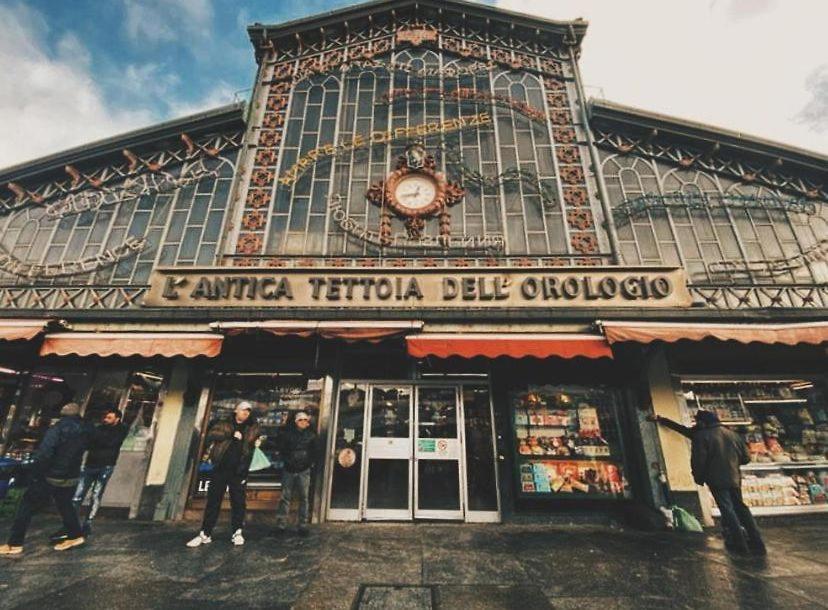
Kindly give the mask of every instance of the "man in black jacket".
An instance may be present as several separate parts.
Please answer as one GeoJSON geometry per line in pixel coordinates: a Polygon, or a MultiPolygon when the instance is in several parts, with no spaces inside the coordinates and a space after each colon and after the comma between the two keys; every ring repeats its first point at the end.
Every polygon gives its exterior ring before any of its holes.
{"type": "Polygon", "coordinates": [[[278,532],[284,531],[294,491],[299,494],[298,533],[303,536],[308,534],[307,525],[309,510],[309,490],[312,469],[316,461],[318,452],[318,436],[311,428],[309,415],[301,410],[295,416],[293,425],[277,437],[277,446],[284,462],[284,468],[282,478],[281,498],[276,512],[278,532]]]}
{"type": "Polygon", "coordinates": [[[91,437],[86,460],[73,501],[78,512],[87,495],[91,491],[91,505],[83,526],[84,535],[88,535],[91,530],[91,523],[99,509],[106,486],[112,474],[119,455],[121,446],[128,433],[126,426],[121,423],[122,415],[120,411],[114,407],[108,409],[104,414],[100,424],[94,430],[91,437]]]}
{"type": "Polygon", "coordinates": [[[45,507],[50,498],[54,501],[63,521],[63,525],[68,537],[53,548],[57,550],[66,550],[85,543],[78,517],[72,502],[73,493],[78,481],[82,458],[89,442],[90,432],[89,426],[79,418],[80,407],[75,403],[68,403],[61,409],[59,421],[47,431],[33,457],[34,463],[32,480],[21,500],[12,526],[7,544],[0,546],[0,555],[17,555],[22,553],[25,535],[34,513],[45,507]]]}
{"type": "Polygon", "coordinates": [[[242,531],[246,509],[246,481],[260,429],[250,403],[244,400],[238,404],[228,420],[216,422],[207,433],[207,442],[212,443],[209,455],[213,469],[209,484],[202,528],[198,535],[187,543],[188,547],[193,548],[212,542],[212,531],[218,519],[221,505],[225,492],[229,487],[231,510],[232,533],[231,540],[234,545],[239,546],[245,543],[242,531]]]}
{"type": "Polygon", "coordinates": [[[696,413],[696,423],[692,429],[657,415],[653,420],[690,438],[692,443],[691,468],[695,482],[699,485],[707,484],[721,513],[721,523],[726,546],[734,551],[745,552],[749,550],[760,555],[766,554],[766,549],[756,523],[742,498],[740,466],[749,462],[747,448],[743,439],[735,432],[723,426],[715,413],[701,410],[696,413]]]}

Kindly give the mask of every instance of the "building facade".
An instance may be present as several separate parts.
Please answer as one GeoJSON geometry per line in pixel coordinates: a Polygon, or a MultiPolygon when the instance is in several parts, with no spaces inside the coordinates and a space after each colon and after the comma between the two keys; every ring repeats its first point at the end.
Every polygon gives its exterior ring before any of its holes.
{"type": "Polygon", "coordinates": [[[244,399],[254,403],[271,467],[250,474],[248,494],[252,509],[272,510],[279,496],[282,464],[274,439],[296,410],[308,410],[326,445],[313,479],[315,521],[440,519],[486,523],[533,516],[622,514],[648,523],[663,505],[681,503],[709,520],[714,515],[709,499],[691,480],[687,440],[646,420],[653,412],[688,423],[695,409],[710,409],[745,436],[752,455],[745,476],[745,497],[764,515],[828,510],[828,396],[825,384],[828,337],[828,232],[825,156],[584,96],[577,58],[587,23],[548,21],[463,2],[383,0],[285,24],[249,27],[258,68],[249,104],[230,106],[75,149],[0,172],[0,456],[26,461],[63,402],[77,400],[90,418],[112,404],[123,408],[130,431],[104,504],[136,518],[176,519],[201,509],[207,485],[206,429],[244,399]]]}

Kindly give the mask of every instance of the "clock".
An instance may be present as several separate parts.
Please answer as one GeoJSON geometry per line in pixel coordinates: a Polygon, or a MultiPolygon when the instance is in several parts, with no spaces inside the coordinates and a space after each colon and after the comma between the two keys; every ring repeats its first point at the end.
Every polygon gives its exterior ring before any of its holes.
{"type": "Polygon", "coordinates": [[[408,147],[398,161],[397,168],[386,176],[385,180],[371,185],[365,197],[373,204],[382,209],[381,234],[387,239],[390,232],[390,213],[395,214],[405,220],[406,227],[409,237],[421,237],[427,218],[436,216],[440,218],[440,235],[448,235],[450,230],[449,207],[459,202],[465,193],[460,185],[448,181],[443,173],[436,171],[436,164],[434,158],[426,153],[422,146],[416,144],[408,147]]]}
{"type": "Polygon", "coordinates": [[[392,195],[398,209],[409,210],[413,212],[418,212],[431,206],[437,197],[438,191],[438,184],[433,176],[422,173],[411,173],[403,176],[397,181],[392,195]]]}

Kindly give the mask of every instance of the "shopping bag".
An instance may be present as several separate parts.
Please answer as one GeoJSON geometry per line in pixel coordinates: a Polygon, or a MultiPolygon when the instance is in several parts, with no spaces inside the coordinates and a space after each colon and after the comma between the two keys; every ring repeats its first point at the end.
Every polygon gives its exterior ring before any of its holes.
{"type": "Polygon", "coordinates": [[[674,505],[672,508],[674,526],[677,531],[699,532],[703,532],[703,529],[700,523],[693,515],[683,508],[674,505]]]}
{"type": "Polygon", "coordinates": [[[257,446],[254,451],[249,471],[254,472],[263,470],[269,468],[272,464],[263,452],[257,446]]]}

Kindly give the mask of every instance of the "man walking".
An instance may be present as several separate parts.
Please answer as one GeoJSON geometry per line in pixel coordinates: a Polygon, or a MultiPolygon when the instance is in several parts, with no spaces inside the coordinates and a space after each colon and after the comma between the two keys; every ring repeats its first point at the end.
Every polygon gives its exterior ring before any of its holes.
{"type": "Polygon", "coordinates": [[[122,413],[114,407],[109,409],[104,413],[101,423],[94,430],[92,434],[86,460],[73,501],[78,511],[91,490],[91,504],[83,525],[83,531],[86,536],[91,532],[91,524],[99,509],[106,486],[112,474],[119,455],[121,446],[127,434],[127,428],[122,423],[122,413]]]}
{"type": "Polygon", "coordinates": [[[22,553],[25,536],[33,515],[44,507],[52,498],[60,514],[68,538],[54,546],[55,550],[63,551],[85,543],[78,517],[72,502],[73,493],[78,482],[82,457],[89,441],[90,429],[80,418],[80,406],[75,403],[68,403],[60,411],[61,419],[48,430],[33,457],[34,462],[32,481],[23,496],[14,519],[7,544],[0,546],[0,555],[18,555],[22,553]]]}
{"type": "Polygon", "coordinates": [[[696,424],[690,428],[656,415],[653,420],[690,438],[692,443],[691,466],[694,479],[698,485],[707,484],[721,513],[721,523],[726,547],[737,552],[752,552],[758,555],[766,555],[766,550],[761,535],[750,511],[743,501],[741,487],[741,473],[740,466],[750,461],[745,443],[738,434],[722,425],[716,414],[708,411],[700,410],[695,415],[696,424]]]}
{"type": "Polygon", "coordinates": [[[307,524],[309,511],[308,503],[311,474],[318,452],[318,436],[311,428],[309,415],[300,410],[295,416],[293,425],[281,433],[277,439],[277,445],[284,462],[282,481],[281,498],[276,512],[278,533],[284,531],[294,492],[298,493],[299,505],[297,528],[298,533],[303,536],[308,534],[307,524]]]}
{"type": "Polygon", "coordinates": [[[242,531],[246,509],[246,480],[260,428],[252,411],[252,405],[244,400],[238,404],[230,418],[225,421],[218,422],[208,431],[207,442],[213,442],[209,455],[213,469],[209,483],[206,506],[201,530],[197,536],[188,542],[187,546],[193,548],[212,542],[212,532],[218,518],[225,491],[229,488],[231,508],[232,535],[231,540],[234,545],[239,546],[245,543],[242,531]]]}

